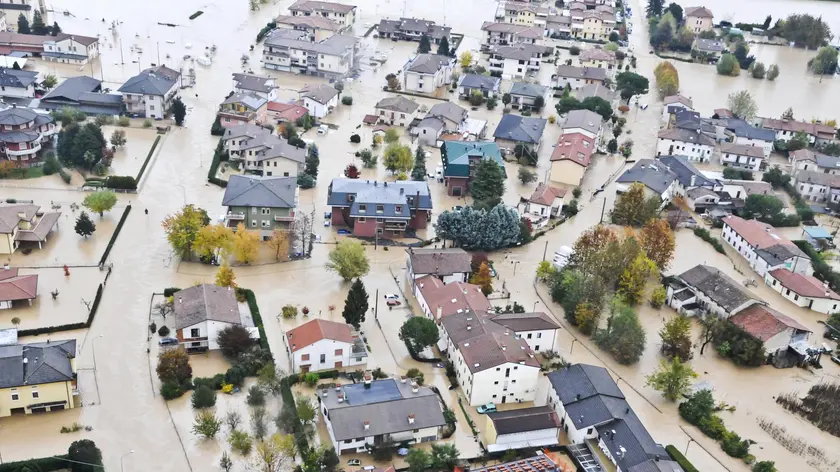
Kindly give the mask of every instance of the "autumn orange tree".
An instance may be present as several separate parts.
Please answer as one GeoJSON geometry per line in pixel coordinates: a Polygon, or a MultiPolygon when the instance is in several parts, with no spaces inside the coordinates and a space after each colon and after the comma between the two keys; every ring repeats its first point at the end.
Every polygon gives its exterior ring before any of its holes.
{"type": "Polygon", "coordinates": [[[617,197],[615,203],[611,216],[612,222],[620,225],[638,227],[644,226],[648,221],[656,217],[662,202],[658,196],[654,195],[647,197],[645,193],[645,187],[642,183],[635,182],[628,190],[617,197]]]}
{"type": "Polygon", "coordinates": [[[276,260],[279,261],[284,253],[288,253],[288,237],[287,232],[279,228],[275,228],[272,233],[271,237],[268,242],[268,246],[272,249],[276,260]]]}
{"type": "Polygon", "coordinates": [[[478,271],[474,274],[470,280],[471,283],[480,287],[483,294],[488,295],[493,292],[492,279],[490,272],[489,264],[486,262],[482,262],[478,271]]]}
{"type": "Polygon", "coordinates": [[[654,73],[658,88],[663,96],[667,96],[676,95],[679,91],[679,75],[676,69],[670,61],[663,61],[655,68],[654,73]]]}
{"type": "Polygon", "coordinates": [[[248,230],[245,227],[241,222],[237,227],[233,240],[233,253],[236,260],[241,263],[247,264],[256,259],[259,247],[260,236],[257,232],[248,230]]]}
{"type": "Polygon", "coordinates": [[[665,270],[673,257],[675,249],[675,238],[674,233],[667,221],[660,219],[651,219],[643,228],[641,232],[641,245],[648,258],[654,262],[660,271],[665,270]]]}
{"type": "Polygon", "coordinates": [[[237,286],[235,280],[235,275],[233,270],[225,261],[219,268],[215,276],[215,284],[224,287],[229,287],[234,288],[237,286]]]}
{"type": "Polygon", "coordinates": [[[601,308],[589,302],[583,302],[578,304],[575,313],[575,319],[578,327],[583,334],[592,335],[597,328],[600,320],[601,308]]]}
{"type": "Polygon", "coordinates": [[[229,254],[233,245],[233,233],[232,229],[221,224],[209,225],[200,228],[196,236],[193,245],[193,250],[200,258],[205,259],[213,257],[218,254],[222,256],[229,254]]]}

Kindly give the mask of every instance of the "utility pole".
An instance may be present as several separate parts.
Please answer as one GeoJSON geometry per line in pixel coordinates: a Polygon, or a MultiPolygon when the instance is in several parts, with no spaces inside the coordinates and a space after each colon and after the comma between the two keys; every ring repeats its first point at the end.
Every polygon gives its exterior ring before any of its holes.
{"type": "Polygon", "coordinates": [[[378,306],[379,294],[379,290],[377,287],[376,291],[375,302],[374,314],[375,316],[375,321],[378,321],[378,306]]]}
{"type": "Polygon", "coordinates": [[[159,67],[161,64],[160,59],[159,42],[156,42],[157,52],[157,63],[159,67]]]}
{"type": "Polygon", "coordinates": [[[603,202],[601,215],[600,219],[600,223],[603,223],[604,219],[605,208],[606,202],[606,197],[605,195],[603,202]]]}
{"type": "Polygon", "coordinates": [[[545,244],[544,252],[542,260],[545,261],[546,259],[547,251],[548,241],[546,241],[545,244]]]}
{"type": "Polygon", "coordinates": [[[119,44],[121,59],[121,65],[123,65],[125,64],[124,60],[122,43],[121,38],[121,36],[119,40],[119,44]]]}

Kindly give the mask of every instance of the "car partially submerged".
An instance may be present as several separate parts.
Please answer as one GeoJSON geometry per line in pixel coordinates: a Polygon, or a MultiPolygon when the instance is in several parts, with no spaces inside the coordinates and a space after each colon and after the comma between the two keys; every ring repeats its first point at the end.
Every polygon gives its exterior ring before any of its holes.
{"type": "Polygon", "coordinates": [[[494,403],[490,403],[482,405],[481,405],[477,407],[477,412],[480,414],[493,413],[497,411],[494,403]]]}

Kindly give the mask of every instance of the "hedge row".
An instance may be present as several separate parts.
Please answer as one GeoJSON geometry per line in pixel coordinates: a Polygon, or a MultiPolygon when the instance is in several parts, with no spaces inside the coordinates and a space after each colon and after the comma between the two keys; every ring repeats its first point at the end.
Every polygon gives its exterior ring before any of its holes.
{"type": "Polygon", "coordinates": [[[24,330],[20,330],[18,334],[20,337],[27,336],[32,336],[79,329],[88,328],[91,326],[97,312],[103,291],[103,285],[100,283],[97,290],[95,298],[91,306],[91,309],[86,322],[75,323],[62,325],[44,327],[24,330]]]}
{"type": "Polygon", "coordinates": [[[162,136],[158,135],[154,141],[140,170],[135,178],[135,182],[139,183],[154,152],[162,136]]]}
{"type": "Polygon", "coordinates": [[[134,177],[130,176],[123,176],[113,175],[109,176],[105,182],[105,187],[112,189],[133,190],[137,190],[137,181],[134,177]]]}
{"type": "Polygon", "coordinates": [[[665,449],[672,459],[678,463],[682,467],[685,472],[699,472],[697,468],[692,465],[676,447],[672,445],[668,445],[665,449]]]}
{"type": "Polygon", "coordinates": [[[267,337],[265,333],[263,322],[259,310],[253,290],[241,288],[237,288],[237,291],[245,296],[253,321],[259,332],[260,341],[260,346],[267,351],[271,352],[267,337]]]}
{"type": "Polygon", "coordinates": [[[130,211],[132,207],[129,203],[125,209],[118,223],[100,260],[99,265],[103,265],[106,261],[117,238],[130,211]]]}
{"type": "Polygon", "coordinates": [[[183,289],[175,287],[171,287],[169,288],[165,288],[163,292],[164,297],[168,298],[168,297],[175,295],[173,294],[183,289]]]}
{"type": "Polygon", "coordinates": [[[227,187],[227,181],[217,178],[216,175],[219,166],[225,155],[223,140],[220,139],[214,152],[213,159],[210,167],[208,171],[208,182],[223,188],[227,187]]]}
{"type": "Polygon", "coordinates": [[[7,462],[0,465],[0,472],[21,472],[28,471],[49,472],[67,469],[69,463],[63,459],[67,459],[68,455],[59,455],[61,456],[32,459],[14,462],[7,462]]]}

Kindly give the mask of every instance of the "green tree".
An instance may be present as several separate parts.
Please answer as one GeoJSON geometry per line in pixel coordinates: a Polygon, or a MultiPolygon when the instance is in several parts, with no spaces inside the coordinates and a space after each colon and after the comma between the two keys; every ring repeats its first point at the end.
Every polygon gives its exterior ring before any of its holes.
{"type": "Polygon", "coordinates": [[[471,65],[473,60],[473,56],[471,52],[469,51],[466,51],[462,52],[459,58],[459,62],[462,68],[465,69],[469,68],[471,65]]]}
{"type": "Polygon", "coordinates": [[[191,256],[196,238],[201,228],[209,224],[209,218],[205,210],[191,205],[186,205],[178,212],[173,215],[169,215],[163,220],[162,225],[167,236],[168,241],[172,247],[182,258],[186,259],[191,256]]]}
{"type": "Polygon", "coordinates": [[[91,235],[95,232],[96,227],[92,220],[91,220],[86,212],[82,211],[76,221],[75,226],[75,232],[80,235],[86,238],[91,235]]]}
{"type": "Polygon", "coordinates": [[[58,36],[56,35],[62,32],[62,30],[56,21],[53,25],[51,28],[50,34],[53,36],[58,36]]]}
{"type": "Polygon", "coordinates": [[[645,297],[644,291],[648,280],[655,271],[656,267],[655,263],[648,258],[643,252],[639,252],[630,264],[625,268],[620,277],[618,293],[621,297],[623,301],[629,305],[636,305],[642,302],[645,297]]]}
{"type": "Polygon", "coordinates": [[[308,189],[313,188],[316,184],[315,178],[308,174],[304,173],[298,175],[297,180],[297,184],[300,188],[304,189],[308,189]]]}
{"type": "Polygon", "coordinates": [[[667,292],[665,288],[661,286],[659,286],[652,291],[650,297],[650,303],[653,308],[661,308],[664,304],[666,300],[667,292]]]}
{"type": "Polygon", "coordinates": [[[597,96],[588,97],[581,101],[581,106],[585,109],[592,111],[601,115],[604,120],[608,120],[613,114],[612,106],[604,99],[597,96]]]}
{"type": "Polygon", "coordinates": [[[827,43],[832,37],[830,27],[823,21],[821,17],[815,17],[809,14],[792,14],[781,22],[781,30],[780,35],[790,42],[794,42],[796,46],[803,47],[810,49],[816,49],[827,43]]]}
{"type": "Polygon", "coordinates": [[[664,6],[664,0],[649,0],[646,7],[646,15],[648,18],[661,16],[663,12],[664,6]]]}
{"type": "Polygon", "coordinates": [[[67,458],[72,462],[68,465],[72,472],[100,472],[103,470],[102,463],[102,453],[92,440],[86,439],[73,441],[68,449],[68,453],[67,458]]]}
{"type": "Polygon", "coordinates": [[[752,467],[752,472],[777,472],[774,461],[761,461],[755,463],[752,467]]]}
{"type": "Polygon", "coordinates": [[[833,46],[823,46],[818,51],[815,57],[808,62],[808,66],[810,71],[815,74],[834,74],[837,68],[838,62],[838,52],[833,46]]]}
{"type": "Polygon", "coordinates": [[[536,173],[530,170],[524,166],[520,166],[518,173],[518,177],[522,184],[526,184],[534,182],[538,180],[538,177],[536,173]]]}
{"type": "Polygon", "coordinates": [[[300,421],[306,426],[310,425],[314,422],[317,411],[308,397],[302,396],[296,396],[295,403],[300,421]]]}
{"type": "Polygon", "coordinates": [[[443,56],[452,56],[448,39],[446,36],[443,36],[440,41],[438,45],[437,54],[443,56]]]}
{"type": "Polygon", "coordinates": [[[216,402],[216,392],[206,385],[201,385],[193,391],[191,402],[193,409],[201,409],[215,406],[216,402]]]}
{"type": "Polygon", "coordinates": [[[495,162],[489,159],[484,159],[479,162],[476,168],[474,176],[470,185],[470,193],[473,198],[473,206],[478,209],[482,209],[489,210],[500,203],[505,190],[505,170],[495,162]]]}
{"type": "Polygon", "coordinates": [[[182,126],[187,112],[186,106],[183,102],[179,96],[173,100],[171,107],[174,116],[175,122],[177,126],[182,126]]]}
{"type": "Polygon", "coordinates": [[[751,66],[750,72],[753,78],[759,79],[763,79],[766,74],[766,70],[765,65],[761,62],[754,62],[751,66]]]}
{"type": "Polygon", "coordinates": [[[437,326],[433,320],[420,316],[416,316],[407,320],[401,327],[399,333],[399,338],[403,340],[410,352],[417,354],[421,352],[427,347],[434,345],[439,339],[439,334],[437,326]]]}
{"type": "Polygon", "coordinates": [[[316,144],[314,143],[310,145],[307,156],[305,160],[305,168],[304,173],[310,175],[317,180],[318,174],[318,170],[320,161],[319,156],[319,150],[316,144]]]}
{"type": "Polygon", "coordinates": [[[607,148],[608,152],[613,153],[615,153],[618,149],[618,143],[616,139],[610,139],[608,143],[607,148]]]}
{"type": "Polygon", "coordinates": [[[416,152],[415,150],[414,163],[413,168],[411,174],[411,179],[414,181],[425,181],[427,172],[425,162],[426,162],[425,153],[422,146],[418,145],[416,152]]]}
{"type": "Polygon", "coordinates": [[[454,444],[433,444],[431,448],[431,467],[440,470],[453,470],[459,458],[459,452],[454,444]]]}
{"type": "Polygon", "coordinates": [[[692,356],[691,350],[692,346],[691,335],[691,322],[689,318],[681,314],[668,320],[660,330],[659,334],[662,342],[661,351],[666,357],[673,358],[678,358],[684,362],[689,360],[692,356]]]}
{"type": "Polygon", "coordinates": [[[384,136],[384,140],[386,144],[398,143],[400,139],[400,135],[399,131],[395,128],[390,128],[385,131],[384,136]]]}
{"type": "Polygon", "coordinates": [[[49,32],[49,28],[45,24],[39,9],[35,8],[33,15],[33,20],[31,26],[31,30],[32,34],[39,35],[47,35],[49,32]]]}
{"type": "Polygon", "coordinates": [[[233,462],[229,455],[227,451],[222,451],[222,455],[219,460],[219,468],[225,472],[230,472],[233,467],[233,462]]]}
{"type": "Polygon", "coordinates": [[[767,80],[773,81],[774,80],[778,77],[779,73],[779,69],[778,65],[774,64],[773,64],[768,67],[768,68],[766,76],[767,80]]]}
{"type": "Polygon", "coordinates": [[[727,101],[729,110],[737,117],[746,120],[750,120],[756,115],[758,107],[755,101],[749,92],[745,90],[729,94],[727,101]]]}
{"type": "Polygon", "coordinates": [[[555,267],[548,261],[542,261],[538,264],[536,273],[538,280],[545,281],[549,280],[556,271],[555,267]]]}
{"type": "Polygon", "coordinates": [[[346,298],[343,313],[343,317],[346,323],[353,326],[358,330],[360,327],[361,323],[365,321],[365,316],[369,307],[369,296],[361,280],[358,277],[353,283],[346,298]]]}
{"type": "Polygon", "coordinates": [[[355,278],[362,277],[368,273],[370,267],[364,248],[359,241],[345,240],[338,243],[334,249],[330,251],[327,262],[324,266],[329,270],[335,272],[345,281],[349,281],[355,278]]]}
{"type": "Polygon", "coordinates": [[[502,101],[505,106],[506,106],[511,103],[511,101],[512,99],[510,94],[508,93],[504,93],[502,97],[502,101]]]}
{"type": "Polygon", "coordinates": [[[126,134],[124,130],[118,130],[113,131],[110,138],[110,142],[113,147],[119,147],[123,146],[127,143],[126,134]]]}
{"type": "Polygon", "coordinates": [[[681,417],[691,424],[695,425],[700,424],[702,420],[709,418],[713,415],[715,407],[715,402],[711,391],[707,389],[703,389],[697,391],[689,397],[687,401],[683,402],[679,405],[679,412],[681,417]]]}
{"type": "Polygon", "coordinates": [[[762,180],[771,184],[772,188],[775,189],[783,188],[790,182],[791,176],[788,174],[784,173],[777,164],[763,174],[762,180]]]}
{"type": "Polygon", "coordinates": [[[83,201],[83,205],[90,210],[97,213],[102,217],[105,211],[109,211],[113,208],[117,201],[116,194],[110,190],[100,190],[86,196],[83,201]]]}
{"type": "Polygon", "coordinates": [[[661,392],[665,398],[672,402],[677,400],[689,390],[692,380],[698,376],[688,364],[684,364],[676,357],[669,362],[661,361],[658,370],[646,377],[646,385],[647,385],[661,392]]]}
{"type": "Polygon", "coordinates": [[[762,221],[768,222],[776,220],[782,212],[784,208],[784,204],[779,198],[772,195],[753,194],[747,197],[745,204],[742,210],[742,216],[746,219],[758,219],[762,221]]]}
{"type": "Polygon", "coordinates": [[[106,147],[107,143],[100,126],[92,122],[82,125],[75,123],[71,123],[59,132],[57,151],[62,162],[71,167],[79,167],[85,169],[90,169],[102,160],[103,151],[106,147]]]}
{"type": "Polygon", "coordinates": [[[216,341],[222,353],[228,360],[235,361],[244,353],[254,346],[256,341],[248,330],[240,325],[228,325],[219,332],[217,336],[216,341]]]}
{"type": "Polygon", "coordinates": [[[21,13],[18,18],[17,23],[18,27],[17,32],[21,34],[32,34],[29,22],[25,15],[21,13]]]}
{"type": "Polygon", "coordinates": [[[427,35],[423,34],[420,39],[419,45],[418,48],[418,53],[422,54],[429,53],[431,50],[431,46],[430,41],[427,35]]]}
{"type": "Polygon", "coordinates": [[[721,57],[716,66],[717,73],[721,75],[732,76],[736,76],[740,74],[740,66],[737,59],[734,55],[728,53],[724,53],[721,57]]]}
{"type": "Polygon", "coordinates": [[[373,168],[377,166],[378,160],[377,156],[373,155],[372,151],[369,149],[363,149],[359,154],[360,160],[361,158],[362,163],[365,168],[373,168]]]}
{"type": "Polygon", "coordinates": [[[425,450],[416,448],[410,448],[405,460],[408,464],[408,472],[424,472],[432,465],[432,459],[428,453],[425,450]]]}
{"type": "MultiPolygon", "coordinates": [[[[205,439],[213,439],[221,429],[222,421],[216,417],[212,411],[204,410],[198,413],[195,418],[192,430],[194,434],[201,436],[205,439]]],[[[203,386],[198,389],[206,389],[208,388],[203,386]]]]}
{"type": "Polygon", "coordinates": [[[392,143],[385,148],[383,161],[386,169],[394,173],[406,173],[412,168],[413,160],[412,154],[410,149],[408,146],[400,145],[396,143],[392,143]]]}
{"type": "Polygon", "coordinates": [[[634,95],[644,94],[648,92],[649,86],[649,79],[643,76],[632,72],[620,72],[616,77],[616,88],[620,93],[622,100],[629,100],[634,95]]]}
{"type": "Polygon", "coordinates": [[[645,348],[646,334],[638,319],[637,314],[630,308],[615,300],[611,303],[610,315],[606,328],[599,331],[595,338],[596,343],[603,349],[607,351],[621,364],[627,365],[637,363],[645,348]]]}
{"type": "Polygon", "coordinates": [[[678,4],[672,2],[667,6],[667,11],[671,13],[678,24],[681,24],[683,20],[683,11],[682,7],[678,4]]]}
{"type": "Polygon", "coordinates": [[[644,186],[640,183],[634,183],[627,192],[620,194],[616,200],[611,216],[613,223],[622,225],[638,227],[646,225],[651,219],[655,218],[661,205],[661,201],[657,196],[645,197],[644,186]]]}
{"type": "Polygon", "coordinates": [[[157,376],[161,382],[165,382],[172,381],[181,384],[192,377],[192,370],[189,362],[189,358],[185,350],[180,348],[166,350],[160,353],[158,357],[158,363],[156,369],[157,376]]]}
{"type": "Polygon", "coordinates": [[[49,74],[45,75],[41,83],[43,87],[49,90],[53,88],[58,84],[58,80],[56,76],[53,74],[49,74]]]}

